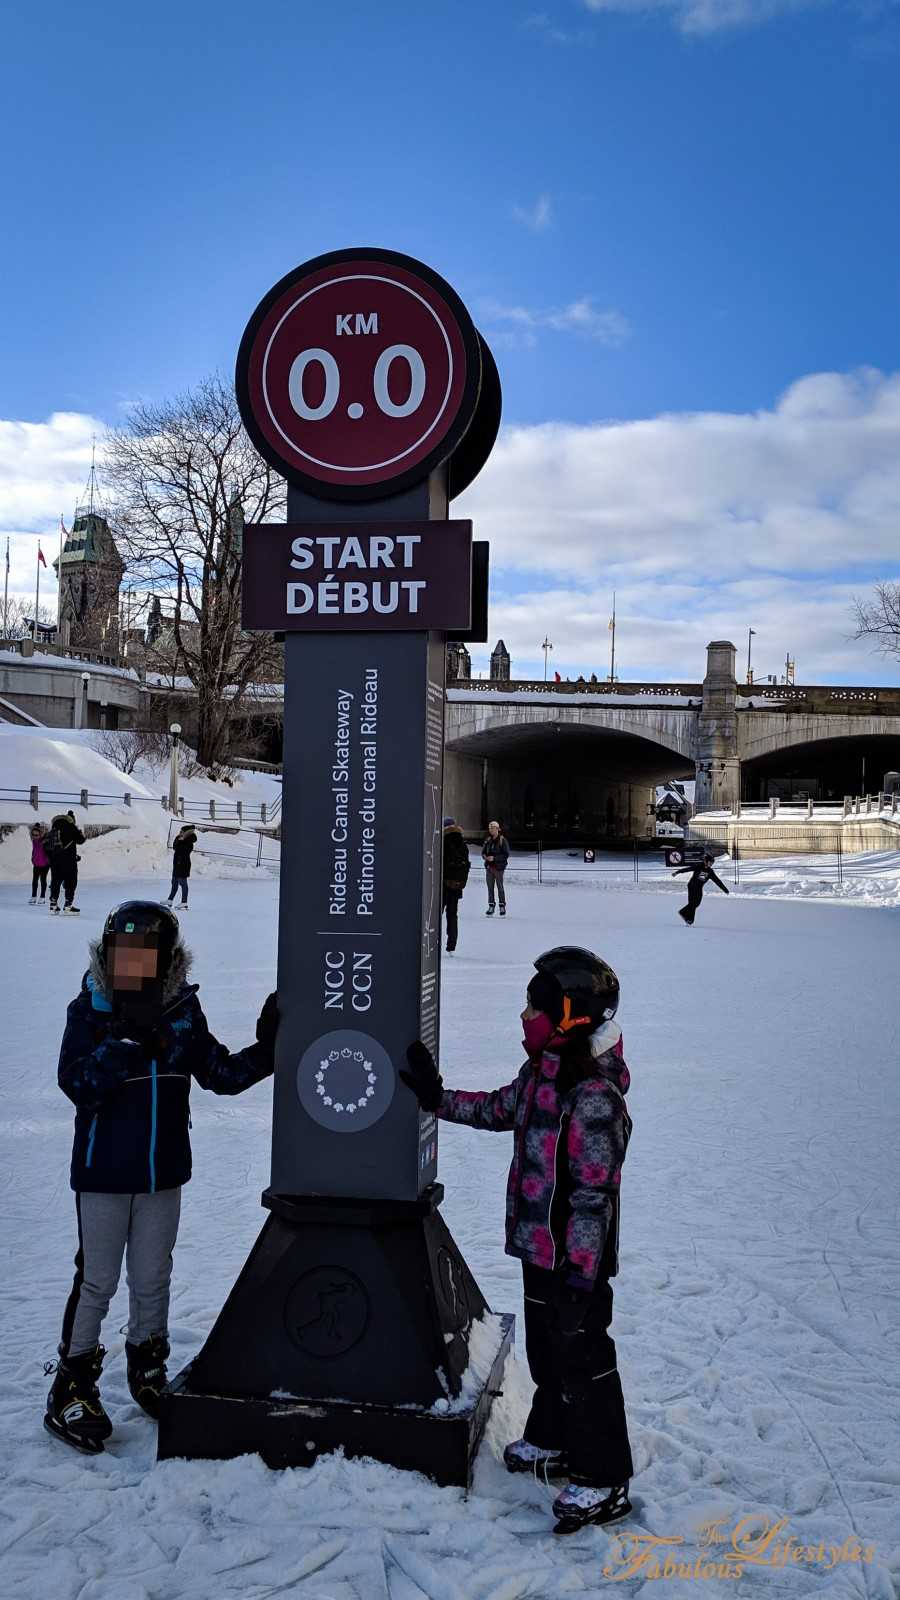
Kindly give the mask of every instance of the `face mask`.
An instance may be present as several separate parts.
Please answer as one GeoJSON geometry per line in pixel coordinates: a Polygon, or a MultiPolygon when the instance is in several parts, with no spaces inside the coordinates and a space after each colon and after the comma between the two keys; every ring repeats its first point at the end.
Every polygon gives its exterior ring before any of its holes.
{"type": "Polygon", "coordinates": [[[538,1012],[535,1016],[528,1019],[523,1023],[523,1043],[528,1055],[536,1055],[542,1050],[552,1036],[555,1030],[555,1025],[545,1013],[538,1012]]]}

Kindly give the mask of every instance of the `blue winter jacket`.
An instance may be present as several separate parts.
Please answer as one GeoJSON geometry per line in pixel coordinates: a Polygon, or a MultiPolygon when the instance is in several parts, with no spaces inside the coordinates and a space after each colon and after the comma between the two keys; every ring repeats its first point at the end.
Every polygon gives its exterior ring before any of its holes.
{"type": "Polygon", "coordinates": [[[204,1088],[220,1094],[237,1094],[273,1072],[272,1052],[258,1043],[232,1054],[212,1036],[194,987],[186,983],[191,958],[180,944],[176,950],[161,1020],[146,1044],[111,1037],[112,1018],[102,957],[97,946],[92,947],[92,966],[83,979],[81,994],[69,1005],[58,1067],[58,1085],[77,1107],[71,1167],[71,1187],[78,1192],[145,1193],[183,1185],[191,1176],[189,1097],[192,1077],[204,1088]]]}

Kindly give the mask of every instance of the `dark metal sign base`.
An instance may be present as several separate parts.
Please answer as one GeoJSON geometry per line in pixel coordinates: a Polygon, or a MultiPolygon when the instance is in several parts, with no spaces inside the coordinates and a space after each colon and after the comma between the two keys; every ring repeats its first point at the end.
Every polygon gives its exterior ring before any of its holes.
{"type": "Polygon", "coordinates": [[[453,1409],[467,1364],[470,1326],[489,1309],[437,1209],[443,1190],[436,1184],[417,1202],[348,1201],[263,1195],[271,1213],[204,1347],[164,1393],[159,1429],[158,1457],[225,1459],[254,1450],[275,1467],[310,1465],[319,1453],[337,1448],[427,1474],[442,1484],[468,1485],[472,1464],[511,1341],[515,1318],[502,1317],[503,1338],[489,1378],[463,1409],[453,1409]]]}
{"type": "Polygon", "coordinates": [[[311,1467],[319,1455],[341,1448],[349,1458],[367,1457],[428,1476],[440,1486],[470,1487],[474,1462],[492,1404],[500,1389],[504,1366],[512,1346],[515,1318],[502,1313],[503,1339],[489,1375],[478,1395],[465,1410],[442,1415],[430,1411],[329,1400],[279,1400],[204,1393],[197,1390],[192,1363],[183,1370],[167,1389],[159,1427],[158,1458],[231,1459],[248,1453],[258,1453],[269,1468],[311,1467]]]}

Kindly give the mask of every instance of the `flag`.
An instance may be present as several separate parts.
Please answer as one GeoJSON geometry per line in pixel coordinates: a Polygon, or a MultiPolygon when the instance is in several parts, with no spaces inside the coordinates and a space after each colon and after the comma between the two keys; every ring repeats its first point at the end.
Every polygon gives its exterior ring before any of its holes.
{"type": "Polygon", "coordinates": [[[68,531],[65,527],[63,515],[61,513],[60,518],[60,531],[62,539],[68,538],[68,531]]]}
{"type": "Polygon", "coordinates": [[[608,624],[608,629],[610,630],[614,629],[615,625],[615,617],[610,617],[608,624]]]}
{"type": "Polygon", "coordinates": [[[10,547],[9,536],[7,536],[6,553],[6,572],[8,575],[10,568],[10,547]]]}
{"type": "Polygon", "coordinates": [[[38,558],[38,562],[46,568],[47,563],[44,556],[40,546],[40,542],[39,541],[37,554],[38,558]]]}
{"type": "Polygon", "coordinates": [[[557,670],[554,675],[554,681],[558,683],[562,682],[560,673],[557,670]]]}

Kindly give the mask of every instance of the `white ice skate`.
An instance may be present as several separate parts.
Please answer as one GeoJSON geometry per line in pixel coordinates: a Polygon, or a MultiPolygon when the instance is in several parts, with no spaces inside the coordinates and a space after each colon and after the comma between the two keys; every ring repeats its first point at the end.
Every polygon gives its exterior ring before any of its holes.
{"type": "Polygon", "coordinates": [[[559,1519],[553,1531],[557,1534],[573,1533],[590,1524],[604,1525],[619,1521],[630,1514],[632,1506],[627,1493],[628,1485],[613,1486],[608,1492],[601,1488],[571,1484],[553,1502],[553,1513],[559,1519]]]}

